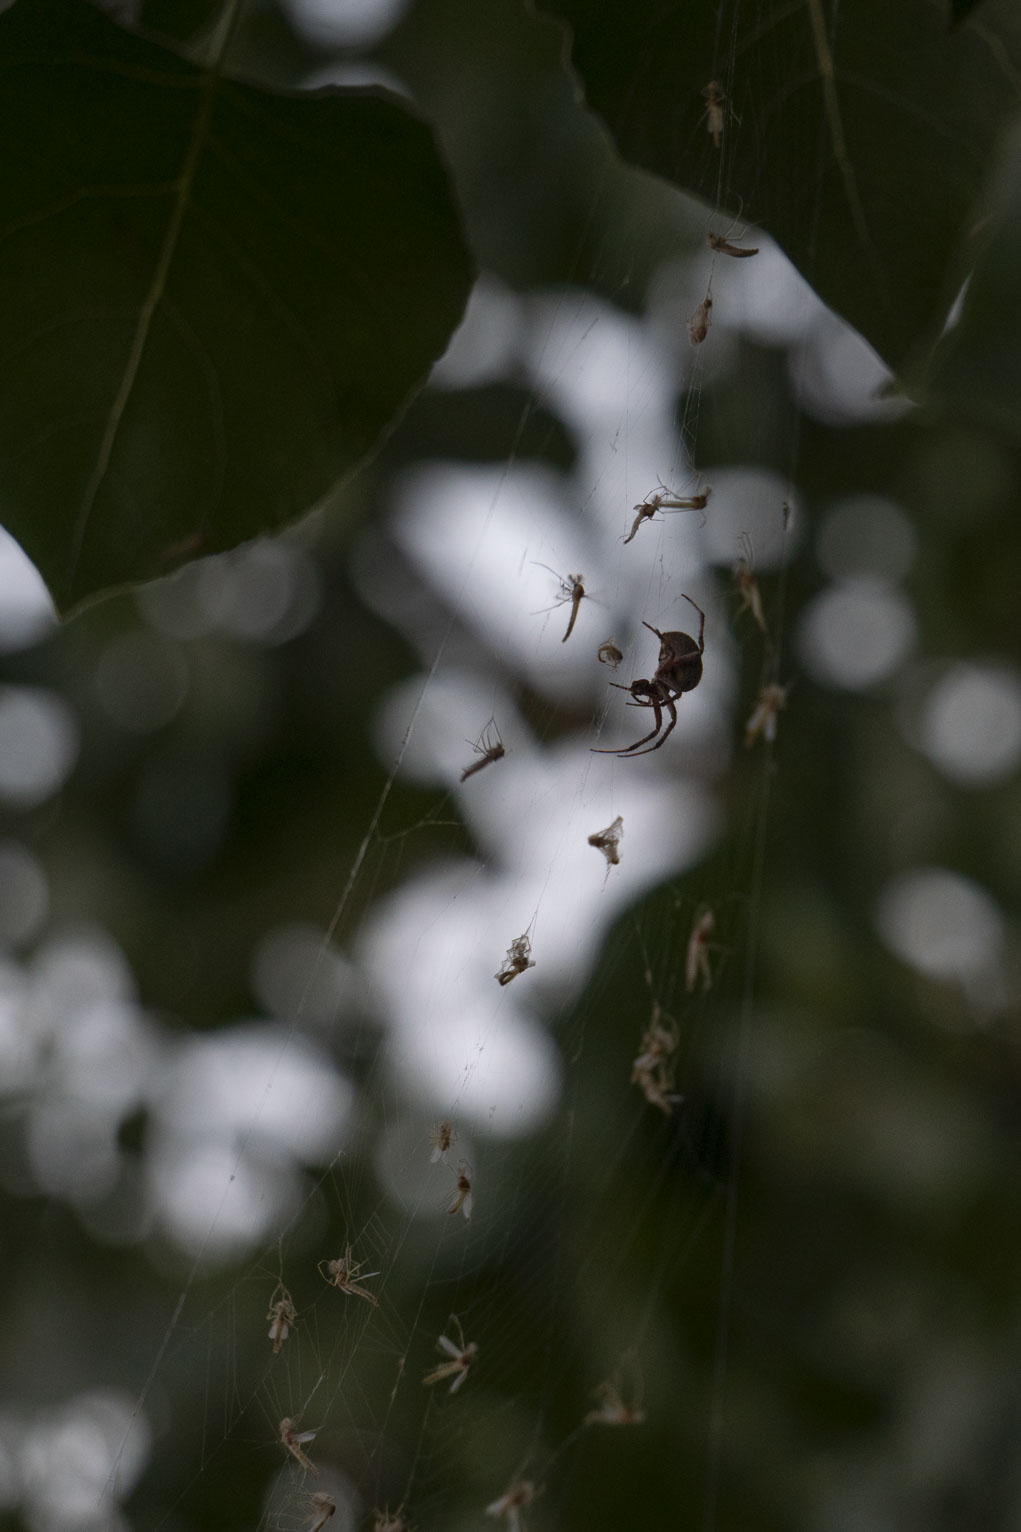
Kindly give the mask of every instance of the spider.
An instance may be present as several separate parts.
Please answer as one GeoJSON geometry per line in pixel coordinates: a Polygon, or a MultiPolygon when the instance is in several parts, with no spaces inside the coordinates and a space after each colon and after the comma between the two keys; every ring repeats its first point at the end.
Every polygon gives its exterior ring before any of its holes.
{"type": "Polygon", "coordinates": [[[635,680],[628,688],[615,683],[610,684],[629,691],[633,700],[629,705],[653,708],[655,728],[640,740],[622,750],[598,749],[594,753],[613,753],[622,758],[652,752],[664,744],[677,722],[676,701],[682,694],[695,688],[703,676],[703,663],[705,614],[689,596],[684,596],[700,615],[700,628],[697,643],[690,635],[680,632],[663,633],[648,623],[642,623],[660,639],[658,666],[652,678],[635,680]],[[663,709],[670,715],[667,725],[663,727],[663,709]],[[654,738],[657,742],[646,749],[641,748],[654,738]]]}

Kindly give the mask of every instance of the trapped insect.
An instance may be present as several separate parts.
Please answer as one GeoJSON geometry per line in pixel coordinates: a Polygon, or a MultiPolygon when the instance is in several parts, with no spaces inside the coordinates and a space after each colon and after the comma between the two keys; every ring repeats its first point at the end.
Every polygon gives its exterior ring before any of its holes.
{"type": "Polygon", "coordinates": [[[343,1257],[324,1262],[320,1261],[317,1268],[329,1285],[334,1286],[346,1295],[362,1297],[374,1306],[378,1306],[378,1298],[360,1284],[365,1281],[380,1274],[380,1270],[362,1275],[362,1263],[352,1261],[352,1247],[348,1243],[343,1257]],[[325,1264],[326,1271],[322,1272],[325,1264]]]}
{"type": "Polygon", "coordinates": [[[479,1354],[476,1342],[466,1343],[458,1316],[451,1315],[451,1319],[457,1333],[456,1341],[444,1334],[438,1337],[437,1348],[445,1353],[448,1359],[427,1373],[423,1379],[423,1385],[429,1386],[449,1378],[453,1378],[448,1393],[455,1394],[464,1383],[471,1367],[479,1354]]]}
{"type": "MultiPolygon", "coordinates": [[[[545,564],[536,563],[535,567],[544,568],[558,580],[560,585],[560,597],[553,606],[541,611],[551,611],[564,604],[571,602],[571,611],[567,628],[562,640],[566,644],[574,628],[581,602],[587,595],[582,574],[570,574],[565,578],[545,564]]],[[[540,615],[540,612],[532,615],[540,615]]]]}
{"type": "Polygon", "coordinates": [[[674,1069],[673,1058],[679,1042],[676,1021],[661,1009],[658,1003],[654,1003],[652,1017],[641,1041],[639,1055],[633,1060],[631,1082],[639,1085],[647,1101],[667,1115],[671,1114],[674,1105],[683,1098],[674,1093],[674,1069]]]}
{"type": "Polygon", "coordinates": [[[713,491],[710,485],[691,496],[683,496],[660,483],[659,488],[633,507],[637,514],[628,535],[623,539],[625,545],[632,541],[642,523],[653,518],[660,510],[681,511],[695,510],[703,512],[713,491]]]}
{"type": "Polygon", "coordinates": [[[529,1480],[516,1480],[508,1488],[505,1493],[486,1507],[484,1512],[489,1516],[506,1518],[510,1532],[524,1532],[524,1521],[520,1513],[522,1507],[531,1503],[535,1496],[535,1484],[529,1480]]]}
{"type": "Polygon", "coordinates": [[[711,988],[712,977],[708,954],[710,940],[715,930],[715,918],[712,910],[707,908],[697,914],[687,943],[685,969],[686,989],[687,993],[693,993],[700,979],[703,992],[711,988]]]}
{"type": "Polygon", "coordinates": [[[480,758],[462,770],[459,780],[462,784],[475,774],[491,764],[504,758],[506,751],[495,722],[492,718],[475,742],[469,742],[480,758]],[[490,727],[495,731],[495,742],[490,735],[490,727]]]}
{"type": "Polygon", "coordinates": [[[303,1446],[314,1439],[318,1433],[318,1428],[301,1432],[295,1430],[296,1422],[290,1417],[284,1417],[279,1424],[279,1439],[281,1444],[292,1455],[302,1468],[318,1477],[318,1471],[303,1450],[303,1446]]]}
{"type": "Polygon", "coordinates": [[[753,747],[760,737],[771,743],[775,741],[777,730],[777,715],[786,704],[790,683],[786,686],[782,686],[777,683],[769,683],[761,689],[754,709],[746,724],[744,740],[745,749],[753,747]]]}
{"type": "Polygon", "coordinates": [[[688,321],[688,328],[689,340],[694,347],[700,345],[705,341],[711,327],[711,319],[712,299],[711,294],[707,292],[706,297],[690,317],[688,321]]]}
{"type": "Polygon", "coordinates": [[[607,664],[615,671],[623,659],[623,652],[615,645],[615,641],[612,637],[599,646],[597,653],[597,657],[600,663],[607,664]]]}
{"type": "Polygon", "coordinates": [[[429,1140],[432,1146],[431,1163],[436,1163],[450,1150],[457,1141],[457,1135],[453,1125],[449,1120],[444,1120],[438,1124],[430,1131],[429,1140]]]}
{"type": "Polygon", "coordinates": [[[733,575],[741,601],[740,611],[748,610],[763,633],[768,633],[758,582],[754,570],[754,561],[752,545],[747,533],[742,533],[739,542],[739,557],[733,567],[733,575]]]}
{"type": "Polygon", "coordinates": [[[654,729],[631,745],[622,749],[594,749],[596,753],[612,753],[621,758],[632,758],[637,754],[651,753],[664,743],[677,723],[676,699],[699,685],[703,672],[704,633],[705,617],[701,609],[688,595],[683,596],[700,614],[700,627],[698,641],[683,632],[664,633],[647,623],[642,623],[660,639],[658,666],[652,678],[635,680],[626,688],[614,682],[610,685],[630,692],[632,699],[627,705],[652,708],[655,720],[654,729]],[[664,730],[662,717],[665,708],[669,721],[664,730]],[[654,738],[657,742],[646,749],[641,748],[654,738]]]}
{"type": "Polygon", "coordinates": [[[336,1504],[332,1497],[319,1491],[310,1495],[309,1499],[313,1520],[307,1532],[321,1532],[336,1510],[336,1504]]]}
{"type": "Polygon", "coordinates": [[[719,83],[713,79],[701,92],[707,103],[703,117],[707,124],[707,131],[713,138],[714,147],[718,150],[724,129],[724,109],[727,99],[719,83]]]}
{"type": "Polygon", "coordinates": [[[717,253],[721,253],[736,258],[746,258],[759,254],[759,247],[749,247],[741,246],[731,243],[727,236],[716,233],[708,233],[707,238],[707,246],[717,253]]]}
{"type": "Polygon", "coordinates": [[[527,931],[513,940],[499,971],[494,976],[501,986],[505,986],[517,976],[536,965],[531,958],[531,943],[527,931]]]}
{"type": "Polygon", "coordinates": [[[636,1397],[630,1405],[624,1401],[619,1380],[615,1378],[602,1383],[594,1390],[594,1396],[599,1402],[599,1407],[589,1412],[584,1419],[583,1425],[603,1424],[613,1426],[639,1425],[645,1421],[646,1413],[640,1406],[640,1397],[636,1397]]]}
{"type": "Polygon", "coordinates": [[[269,1337],[274,1341],[273,1350],[274,1354],[278,1354],[296,1321],[296,1311],[290,1293],[282,1283],[278,1283],[273,1293],[266,1318],[270,1322],[269,1337]]]}
{"type": "Polygon", "coordinates": [[[618,815],[612,823],[605,829],[589,835],[587,839],[589,845],[601,851],[604,855],[609,866],[620,865],[619,843],[623,832],[623,825],[622,816],[618,815]]]}
{"type": "Polygon", "coordinates": [[[460,1211],[466,1220],[470,1220],[472,1207],[472,1183],[468,1173],[470,1168],[463,1161],[458,1167],[456,1188],[452,1199],[447,1209],[448,1214],[455,1215],[460,1211]]]}
{"type": "Polygon", "coordinates": [[[411,1532],[410,1527],[403,1514],[403,1507],[399,1507],[396,1511],[391,1513],[388,1507],[382,1510],[376,1510],[374,1514],[373,1532],[411,1532]]]}

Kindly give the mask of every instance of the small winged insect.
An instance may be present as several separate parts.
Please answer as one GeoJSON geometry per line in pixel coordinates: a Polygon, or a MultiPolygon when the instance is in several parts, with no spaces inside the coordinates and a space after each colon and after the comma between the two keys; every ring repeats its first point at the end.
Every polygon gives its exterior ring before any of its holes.
{"type": "Polygon", "coordinates": [[[453,1123],[447,1119],[434,1126],[429,1135],[429,1140],[432,1147],[432,1152],[430,1158],[431,1163],[436,1163],[450,1150],[457,1141],[457,1136],[453,1123]]]}
{"type": "Polygon", "coordinates": [[[687,944],[685,968],[686,991],[693,994],[700,980],[703,992],[711,988],[712,977],[708,953],[711,938],[715,930],[715,918],[711,909],[706,908],[697,913],[687,944]]]}
{"type": "Polygon", "coordinates": [[[710,232],[707,236],[707,246],[716,253],[724,254],[736,258],[746,258],[759,254],[759,248],[742,246],[732,243],[726,235],[710,232]]]}
{"type": "Polygon", "coordinates": [[[706,297],[689,318],[687,327],[690,342],[694,346],[699,346],[706,340],[711,326],[712,297],[708,291],[706,297]]]}
{"type": "Polygon", "coordinates": [[[623,659],[623,653],[616,645],[615,641],[612,637],[600,645],[597,651],[597,657],[600,663],[609,665],[612,669],[616,670],[623,659]]]}
{"type": "Polygon", "coordinates": [[[777,715],[786,704],[790,683],[786,686],[782,686],[777,683],[769,683],[761,689],[754,709],[746,724],[744,740],[744,748],[752,748],[761,737],[769,743],[775,742],[777,731],[777,715]]]}
{"type": "Polygon", "coordinates": [[[362,1285],[364,1281],[379,1275],[379,1271],[362,1274],[362,1263],[354,1262],[352,1256],[352,1247],[348,1243],[344,1256],[332,1260],[318,1262],[318,1269],[328,1284],[335,1287],[346,1295],[362,1297],[374,1306],[378,1306],[378,1298],[362,1285]]]}
{"type": "Polygon", "coordinates": [[[614,866],[620,864],[619,844],[623,831],[623,825],[622,816],[618,815],[612,823],[606,828],[589,835],[587,839],[589,845],[601,851],[606,859],[608,866],[614,866]]]}
{"type": "Polygon", "coordinates": [[[336,1510],[336,1504],[332,1497],[319,1491],[309,1496],[309,1503],[312,1516],[312,1521],[307,1532],[321,1532],[336,1510]]]}
{"type": "Polygon", "coordinates": [[[464,1383],[471,1367],[478,1355],[478,1346],[474,1342],[466,1343],[458,1316],[451,1316],[453,1326],[456,1330],[456,1341],[444,1334],[438,1338],[437,1347],[448,1359],[424,1375],[423,1384],[428,1386],[452,1378],[448,1393],[456,1393],[464,1383]]]}
{"type": "Polygon", "coordinates": [[[635,1396],[631,1404],[627,1404],[624,1399],[619,1378],[615,1377],[599,1385],[594,1391],[594,1396],[599,1403],[599,1407],[585,1415],[584,1425],[603,1424],[613,1426],[639,1425],[645,1421],[646,1414],[640,1403],[640,1393],[635,1396]]]}
{"type": "Polygon", "coordinates": [[[708,486],[692,495],[684,496],[660,483],[659,488],[633,507],[636,514],[629,533],[623,540],[625,545],[633,540],[641,524],[645,521],[650,520],[660,511],[704,511],[712,494],[712,487],[708,486]]]}
{"type": "Polygon", "coordinates": [[[713,138],[714,146],[718,151],[725,124],[725,107],[727,98],[718,82],[714,80],[708,83],[701,93],[707,103],[702,116],[707,125],[707,131],[713,138]]]}
{"type": "Polygon", "coordinates": [[[495,724],[495,720],[491,719],[475,742],[471,743],[479,758],[462,770],[459,780],[462,784],[489,765],[504,758],[506,750],[495,724]],[[495,735],[495,740],[491,734],[491,729],[495,735]]]}
{"type": "Polygon", "coordinates": [[[471,1178],[468,1173],[470,1168],[463,1161],[458,1167],[456,1188],[451,1201],[447,1209],[448,1214],[455,1215],[460,1212],[466,1220],[470,1220],[471,1216],[473,1195],[471,1178]]]}
{"type": "Polygon", "coordinates": [[[296,1311],[290,1294],[283,1283],[279,1283],[273,1293],[266,1318],[270,1322],[269,1337],[274,1342],[273,1349],[274,1354],[278,1354],[296,1321],[296,1311]]]}
{"type": "Polygon", "coordinates": [[[501,1496],[486,1507],[484,1512],[489,1516],[506,1519],[510,1532],[524,1532],[524,1521],[520,1510],[535,1498],[535,1484],[529,1480],[515,1480],[501,1496]]]}
{"type": "Polygon", "coordinates": [[[318,1433],[318,1429],[296,1432],[296,1423],[291,1417],[284,1417],[279,1424],[279,1441],[295,1459],[303,1469],[318,1477],[318,1471],[303,1450],[304,1445],[312,1441],[318,1433]]]}
{"type": "Polygon", "coordinates": [[[741,601],[740,611],[748,610],[764,635],[768,630],[763,609],[761,595],[755,573],[752,545],[747,533],[742,533],[739,542],[739,556],[733,567],[733,576],[741,601]]]}
{"type": "Polygon", "coordinates": [[[505,986],[520,974],[536,965],[531,958],[531,944],[529,936],[526,932],[513,939],[499,971],[494,976],[501,986],[505,986]]]}
{"type": "Polygon", "coordinates": [[[651,1020],[641,1040],[640,1053],[633,1061],[631,1079],[632,1083],[639,1085],[647,1101],[667,1115],[671,1114],[673,1107],[681,1098],[673,1092],[674,1078],[674,1055],[678,1045],[677,1023],[655,1003],[651,1020]]]}
{"type": "MultiPolygon", "coordinates": [[[[574,629],[581,602],[587,595],[582,574],[570,574],[565,578],[545,564],[536,563],[535,567],[544,568],[558,580],[560,588],[560,596],[553,606],[541,611],[551,611],[569,602],[571,603],[571,611],[566,631],[561,642],[566,643],[574,629]]],[[[540,612],[532,615],[540,615],[540,612]]]]}
{"type": "Polygon", "coordinates": [[[403,1507],[399,1507],[395,1512],[391,1512],[388,1507],[374,1512],[373,1532],[410,1532],[409,1524],[403,1514],[403,1507]]]}

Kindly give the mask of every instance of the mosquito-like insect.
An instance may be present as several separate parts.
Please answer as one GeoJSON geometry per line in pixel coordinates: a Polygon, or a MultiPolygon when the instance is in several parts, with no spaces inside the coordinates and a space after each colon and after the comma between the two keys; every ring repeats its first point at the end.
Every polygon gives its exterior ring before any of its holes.
{"type": "Polygon", "coordinates": [[[713,139],[714,147],[719,150],[725,123],[725,107],[727,98],[718,82],[714,80],[708,83],[701,93],[707,102],[703,117],[707,124],[707,130],[713,139]]]}
{"type": "Polygon", "coordinates": [[[528,1480],[515,1480],[501,1496],[486,1507],[484,1512],[489,1516],[506,1518],[510,1532],[524,1532],[524,1521],[520,1513],[522,1507],[531,1503],[536,1494],[534,1482],[528,1480]]]}
{"type": "Polygon", "coordinates": [[[303,1450],[304,1445],[312,1441],[318,1433],[318,1429],[296,1432],[296,1422],[290,1417],[284,1417],[279,1424],[279,1441],[295,1459],[303,1469],[318,1477],[318,1471],[303,1450]]]}
{"type": "Polygon", "coordinates": [[[599,1402],[599,1407],[586,1415],[583,1423],[587,1426],[594,1424],[604,1424],[614,1426],[638,1425],[644,1422],[646,1415],[640,1404],[640,1396],[636,1396],[631,1404],[624,1403],[619,1380],[615,1378],[600,1384],[594,1391],[594,1396],[599,1402]]]}
{"type": "Polygon", "coordinates": [[[471,1367],[478,1355],[478,1346],[474,1342],[466,1343],[460,1321],[456,1315],[452,1315],[451,1319],[457,1331],[457,1341],[444,1334],[438,1337],[437,1348],[446,1355],[448,1359],[427,1373],[422,1380],[426,1387],[452,1377],[449,1393],[456,1393],[464,1383],[471,1367]]]}
{"type": "Polygon", "coordinates": [[[378,1298],[360,1284],[365,1281],[380,1274],[380,1270],[362,1275],[361,1268],[364,1263],[353,1262],[352,1247],[348,1243],[343,1257],[318,1263],[318,1269],[330,1286],[334,1286],[345,1294],[365,1298],[372,1306],[378,1306],[378,1298]],[[326,1271],[322,1272],[325,1264],[326,1271]]]}
{"type": "Polygon", "coordinates": [[[540,615],[544,612],[554,610],[567,603],[571,602],[571,611],[567,628],[562,640],[565,644],[570,637],[576,622],[581,602],[587,595],[582,574],[570,574],[565,578],[547,565],[533,561],[536,567],[544,568],[560,582],[560,597],[552,607],[542,610],[532,615],[540,615]]]}
{"type": "Polygon", "coordinates": [[[715,918],[711,909],[706,908],[697,914],[687,943],[685,969],[686,989],[687,993],[693,993],[700,979],[703,992],[711,988],[712,978],[708,955],[710,940],[715,930],[715,918]]]}
{"type": "Polygon", "coordinates": [[[708,486],[692,495],[685,496],[668,488],[661,482],[657,490],[646,496],[644,500],[633,507],[636,515],[629,533],[622,541],[626,544],[633,540],[642,522],[653,518],[660,511],[704,511],[712,494],[712,487],[708,486]]]}
{"type": "Polygon", "coordinates": [[[531,942],[527,931],[513,940],[499,971],[494,976],[501,986],[506,986],[517,976],[536,965],[531,958],[531,942]]]}
{"type": "Polygon", "coordinates": [[[707,292],[706,297],[689,318],[687,327],[690,341],[693,346],[701,345],[707,337],[711,326],[711,318],[712,300],[711,293],[707,292]]]}
{"type": "Polygon", "coordinates": [[[455,1215],[460,1211],[466,1220],[470,1220],[471,1216],[473,1195],[472,1190],[472,1183],[468,1173],[470,1168],[463,1161],[458,1167],[456,1188],[451,1201],[447,1209],[448,1214],[455,1215]]]}
{"type": "Polygon", "coordinates": [[[430,1158],[431,1163],[436,1163],[450,1150],[457,1141],[457,1136],[453,1123],[447,1119],[434,1126],[429,1135],[429,1141],[432,1146],[432,1152],[430,1158]]]}
{"type": "Polygon", "coordinates": [[[462,770],[459,780],[462,784],[475,774],[491,764],[504,758],[506,751],[494,719],[490,719],[477,740],[470,743],[480,758],[462,770]],[[495,742],[490,735],[490,728],[495,732],[495,742]]]}
{"type": "Polygon", "coordinates": [[[321,1532],[336,1510],[336,1504],[332,1497],[321,1492],[315,1492],[308,1497],[310,1509],[313,1519],[307,1532],[321,1532]]]}
{"type": "Polygon", "coordinates": [[[601,851],[606,859],[608,866],[614,866],[620,864],[619,844],[623,831],[623,825],[622,816],[618,815],[609,826],[588,836],[587,841],[589,845],[601,851]]]}
{"type": "Polygon", "coordinates": [[[269,1338],[274,1341],[273,1352],[278,1355],[296,1320],[296,1311],[290,1293],[281,1281],[274,1290],[266,1318],[270,1323],[269,1338]]]}
{"type": "Polygon", "coordinates": [[[746,724],[744,740],[745,749],[753,747],[760,737],[771,743],[775,741],[777,730],[777,715],[786,704],[790,683],[786,686],[782,686],[777,683],[769,683],[761,689],[754,709],[746,724]]]}
{"type": "Polygon", "coordinates": [[[403,1514],[403,1507],[400,1507],[393,1513],[388,1507],[374,1512],[373,1532],[410,1532],[409,1524],[403,1514]]]}
{"type": "Polygon", "coordinates": [[[739,556],[733,567],[733,575],[741,601],[740,611],[748,610],[763,633],[768,633],[759,587],[754,568],[754,559],[752,545],[747,533],[742,533],[739,542],[739,556]]]}
{"type": "Polygon", "coordinates": [[[710,232],[707,236],[706,240],[708,247],[716,253],[721,253],[736,258],[746,258],[759,254],[759,247],[747,247],[733,244],[726,235],[710,232]]]}
{"type": "Polygon", "coordinates": [[[623,660],[623,653],[616,645],[615,641],[612,637],[599,646],[597,653],[597,657],[600,663],[609,665],[615,671],[623,660]]]}
{"type": "Polygon", "coordinates": [[[658,1003],[654,1003],[652,1017],[641,1041],[641,1052],[633,1062],[631,1078],[632,1083],[638,1084],[649,1103],[654,1105],[666,1115],[670,1115],[674,1104],[682,1098],[673,1093],[674,1075],[673,1057],[678,1045],[677,1025],[673,1018],[662,1011],[658,1003]]]}

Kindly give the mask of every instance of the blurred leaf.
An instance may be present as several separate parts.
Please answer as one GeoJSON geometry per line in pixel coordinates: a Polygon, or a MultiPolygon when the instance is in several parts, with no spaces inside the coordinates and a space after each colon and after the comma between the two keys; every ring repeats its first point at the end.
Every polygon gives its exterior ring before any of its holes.
{"type": "Polygon", "coordinates": [[[739,12],[733,31],[721,37],[715,3],[668,6],[642,0],[543,0],[571,26],[570,56],[591,107],[604,118],[624,156],[687,190],[763,225],[825,301],[857,327],[895,371],[920,362],[937,336],[965,272],[957,249],[995,140],[1017,105],[1021,44],[1021,12],[1015,7],[999,9],[981,26],[948,35],[944,7],[933,0],[857,0],[842,6],[833,25],[823,0],[770,0],[739,12]],[[708,130],[705,89],[716,79],[726,96],[719,149],[708,130]]]}
{"type": "Polygon", "coordinates": [[[192,37],[212,24],[223,8],[219,0],[143,0],[139,20],[140,27],[146,31],[159,33],[171,38],[184,40],[192,37]]]}
{"type": "Polygon", "coordinates": [[[975,236],[988,241],[978,258],[963,301],[959,322],[937,346],[928,382],[927,400],[955,417],[996,427],[1021,440],[1021,349],[1017,343],[1021,318],[1021,137],[1015,133],[1004,158],[993,192],[993,212],[977,221],[975,236]]]}
{"type": "Polygon", "coordinates": [[[23,0],[0,19],[0,123],[8,146],[0,173],[4,234],[0,256],[5,392],[0,428],[0,475],[6,523],[41,570],[64,611],[105,590],[167,572],[185,558],[229,547],[297,517],[363,460],[442,351],[464,307],[472,272],[445,174],[428,129],[400,102],[376,90],[283,94],[216,77],[112,24],[82,0],[23,0]]]}
{"type": "Polygon", "coordinates": [[[950,0],[950,6],[952,23],[955,27],[961,24],[981,2],[981,0],[950,0]]]}

